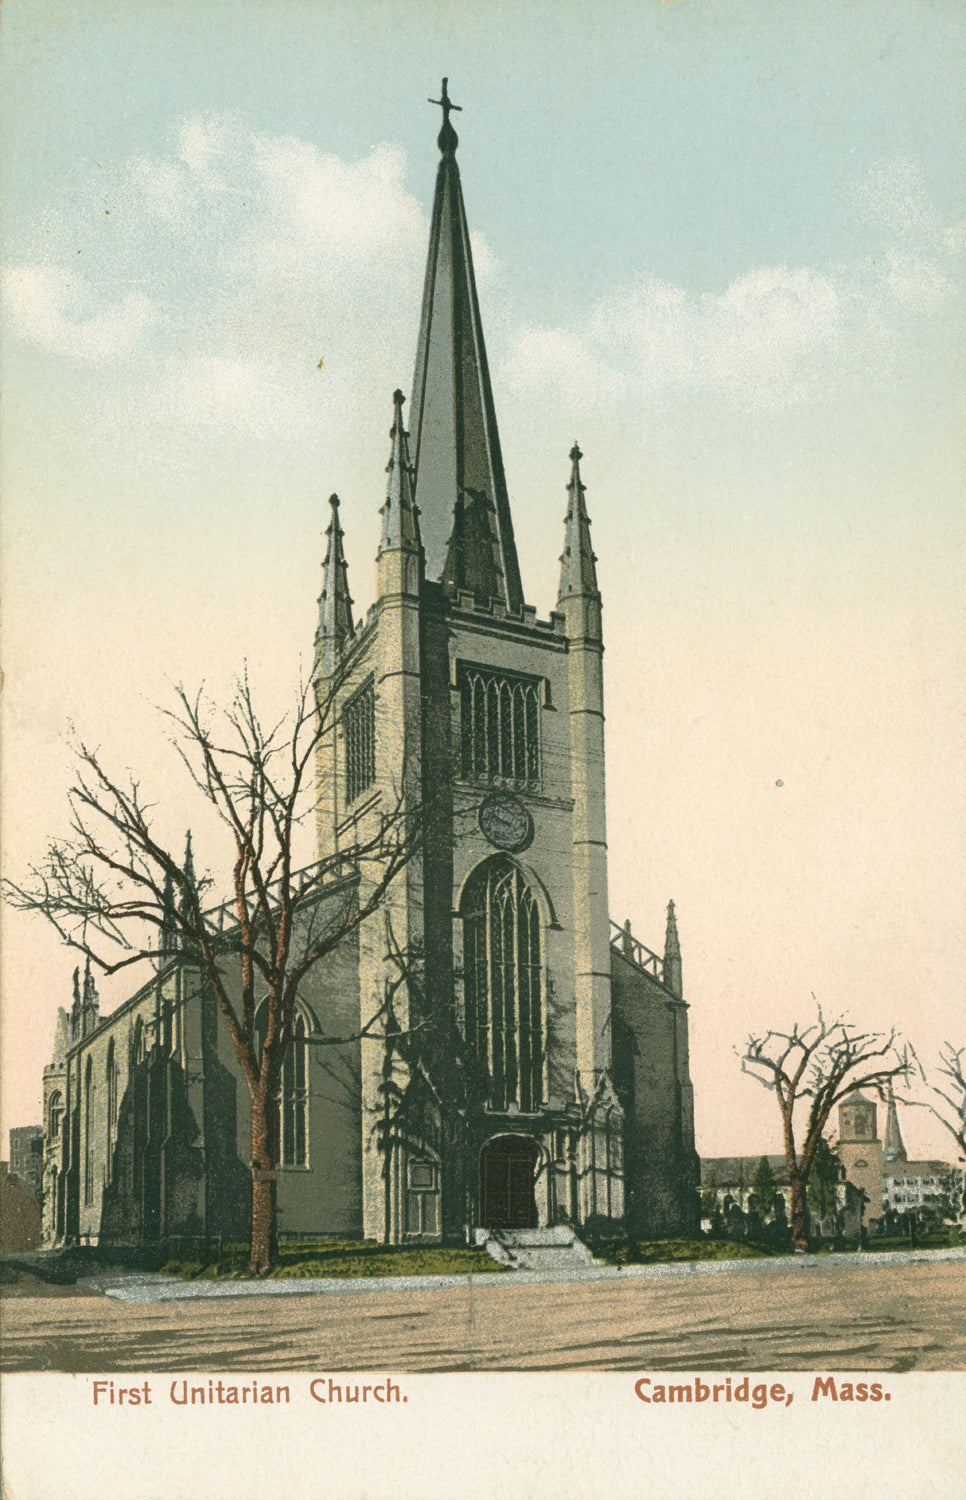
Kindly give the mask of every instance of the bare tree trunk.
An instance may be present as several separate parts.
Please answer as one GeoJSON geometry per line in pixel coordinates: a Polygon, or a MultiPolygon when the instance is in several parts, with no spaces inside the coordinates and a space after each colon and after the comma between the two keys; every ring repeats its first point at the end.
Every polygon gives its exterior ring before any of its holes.
{"type": "Polygon", "coordinates": [[[798,1170],[792,1170],[789,1175],[790,1191],[790,1228],[793,1247],[797,1251],[805,1251],[808,1247],[808,1213],[806,1195],[806,1179],[798,1170]]]}
{"type": "Polygon", "coordinates": [[[808,1249],[808,1218],[806,1196],[806,1183],[807,1173],[803,1174],[796,1158],[792,1113],[791,1105],[783,1101],[782,1115],[783,1125],[783,1141],[789,1174],[790,1199],[789,1206],[789,1225],[793,1248],[799,1253],[808,1249]]]}
{"type": "Polygon", "coordinates": [[[276,1179],[275,1154],[273,1145],[274,1103],[269,1090],[261,1090],[252,1096],[251,1149],[252,1175],[252,1189],[250,1269],[253,1274],[267,1275],[273,1266],[277,1250],[276,1179]]]}

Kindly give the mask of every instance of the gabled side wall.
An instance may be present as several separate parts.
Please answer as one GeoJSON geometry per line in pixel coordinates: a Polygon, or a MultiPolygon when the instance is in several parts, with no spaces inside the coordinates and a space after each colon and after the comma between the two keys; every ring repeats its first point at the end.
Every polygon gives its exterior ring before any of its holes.
{"type": "Polygon", "coordinates": [[[699,1226],[699,1165],[694,1144],[693,1095],[689,1072],[687,1005],[659,982],[612,948],[612,1077],[625,1117],[625,1209],[628,1234],[642,1239],[692,1234],[699,1226]]]}

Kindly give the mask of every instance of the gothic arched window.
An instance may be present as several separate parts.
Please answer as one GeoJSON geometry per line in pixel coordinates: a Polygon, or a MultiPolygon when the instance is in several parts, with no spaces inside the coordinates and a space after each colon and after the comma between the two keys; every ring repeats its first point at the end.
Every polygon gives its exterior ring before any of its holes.
{"type": "Polygon", "coordinates": [[[63,1095],[60,1090],[56,1090],[50,1097],[48,1109],[49,1126],[48,1131],[49,1140],[51,1144],[59,1144],[60,1140],[64,1111],[63,1095]]]}
{"type": "Polygon", "coordinates": [[[111,1039],[108,1049],[106,1068],[107,1105],[106,1110],[106,1145],[107,1149],[106,1166],[107,1176],[111,1176],[113,1155],[116,1138],[118,1111],[118,1070],[116,1060],[114,1039],[111,1039]]]}
{"type": "Polygon", "coordinates": [[[471,1060],[489,1076],[491,1107],[504,1110],[514,1101],[523,1113],[538,1109],[542,1098],[543,1049],[543,1014],[540,915],[537,903],[516,864],[504,857],[494,857],[474,871],[464,889],[460,911],[463,931],[465,1034],[471,1060]]]}
{"type": "MultiPolygon", "coordinates": [[[[308,1050],[307,1039],[309,1027],[304,1014],[297,1010],[294,1023],[292,1042],[283,1059],[280,1084],[276,1097],[277,1165],[285,1167],[304,1167],[308,1165],[308,1121],[309,1105],[308,1082],[308,1050]]],[[[266,1010],[262,1008],[258,1028],[260,1041],[264,1037],[266,1010]]]]}
{"type": "Polygon", "coordinates": [[[85,1133],[84,1178],[84,1205],[90,1205],[93,1201],[94,1182],[93,1077],[92,1060],[88,1055],[85,1072],[85,1102],[84,1111],[85,1133]]]}

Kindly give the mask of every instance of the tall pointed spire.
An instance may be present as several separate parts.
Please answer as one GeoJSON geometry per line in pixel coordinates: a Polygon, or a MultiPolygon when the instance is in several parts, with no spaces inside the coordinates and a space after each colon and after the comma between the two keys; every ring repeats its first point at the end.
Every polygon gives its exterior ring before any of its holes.
{"type": "Polygon", "coordinates": [[[320,597],[319,638],[329,641],[338,653],[354,635],[351,606],[353,602],[348,592],[347,567],[343,547],[343,533],[339,520],[339,498],[333,493],[329,499],[331,519],[326,531],[328,543],[323,569],[323,589],[320,597]]]}
{"type": "Polygon", "coordinates": [[[381,511],[382,525],[380,552],[403,548],[418,551],[421,544],[417,510],[413,493],[413,474],[409,456],[408,437],[403,421],[402,408],[405,399],[401,390],[394,391],[394,422],[391,430],[392,448],[387,470],[388,478],[386,501],[381,511]]]}
{"type": "Polygon", "coordinates": [[[906,1150],[900,1127],[893,1087],[890,1079],[887,1095],[887,1115],[883,1146],[883,1156],[886,1161],[905,1161],[907,1157],[906,1150]]]}
{"type": "Polygon", "coordinates": [[[596,558],[592,550],[590,538],[590,524],[584,500],[585,487],[581,481],[579,465],[583,455],[576,442],[569,454],[572,467],[568,489],[568,506],[565,521],[565,542],[562,556],[558,604],[571,597],[599,598],[595,564],[596,558]]]}
{"type": "Polygon", "coordinates": [[[673,900],[668,902],[663,974],[665,984],[678,998],[683,995],[681,952],[676,920],[675,904],[673,900]]]}
{"type": "Polygon", "coordinates": [[[522,608],[523,596],[472,263],[469,235],[455,155],[458,138],[448,116],[461,107],[451,102],[444,79],[441,99],[429,101],[442,106],[444,118],[438,141],[441,157],[437,177],[413,388],[414,464],[428,579],[439,580],[450,589],[471,591],[479,597],[500,599],[511,611],[522,608]]]}

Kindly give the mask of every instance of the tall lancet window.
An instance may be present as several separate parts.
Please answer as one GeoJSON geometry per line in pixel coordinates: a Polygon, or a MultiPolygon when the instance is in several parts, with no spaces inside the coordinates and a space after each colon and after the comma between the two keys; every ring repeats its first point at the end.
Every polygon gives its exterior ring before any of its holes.
{"type": "Polygon", "coordinates": [[[485,862],[471,875],[461,901],[464,971],[465,1032],[470,1058],[489,1076],[491,1107],[502,1110],[515,1103],[523,1113],[538,1110],[542,1096],[543,1052],[543,1009],[540,914],[537,903],[516,864],[501,855],[485,862]]]}
{"type": "Polygon", "coordinates": [[[93,1088],[93,1068],[92,1059],[88,1055],[85,1071],[84,1096],[84,1126],[85,1134],[84,1157],[84,1204],[89,1205],[93,1202],[94,1190],[94,1111],[93,1088]]]}
{"type": "Polygon", "coordinates": [[[106,1066],[106,1085],[107,1097],[106,1120],[106,1177],[109,1182],[113,1175],[113,1155],[116,1142],[119,1100],[118,1095],[118,1073],[114,1040],[109,1043],[106,1066]]]}
{"type": "MultiPolygon", "coordinates": [[[[299,1010],[295,1015],[292,1041],[282,1060],[280,1083],[276,1097],[277,1163],[284,1167],[304,1167],[308,1165],[308,1049],[307,1038],[309,1031],[305,1015],[299,1010]]],[[[268,1009],[263,1007],[258,1019],[257,1030],[259,1052],[264,1038],[268,1009]]]]}
{"type": "Polygon", "coordinates": [[[306,1023],[303,1014],[297,1013],[295,1020],[292,1042],[283,1060],[281,1084],[279,1095],[279,1114],[278,1161],[283,1166],[307,1166],[307,1115],[308,1109],[306,1023]]]}

